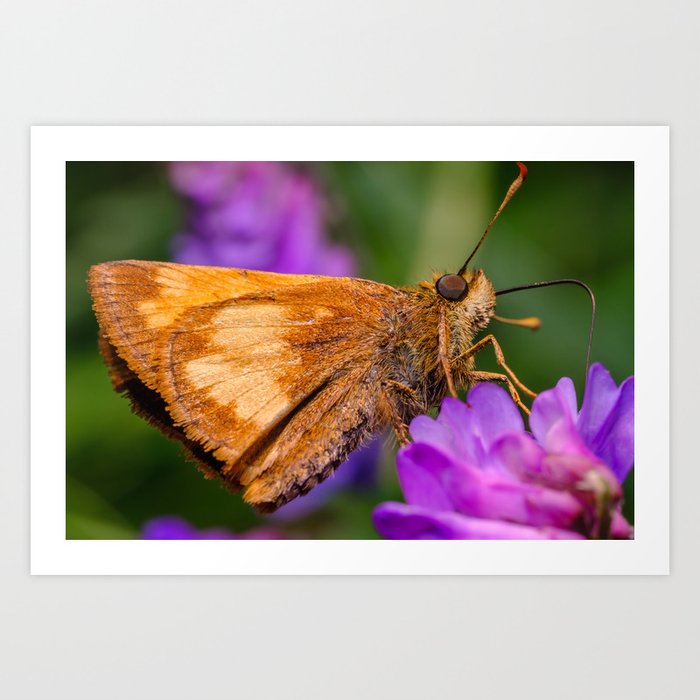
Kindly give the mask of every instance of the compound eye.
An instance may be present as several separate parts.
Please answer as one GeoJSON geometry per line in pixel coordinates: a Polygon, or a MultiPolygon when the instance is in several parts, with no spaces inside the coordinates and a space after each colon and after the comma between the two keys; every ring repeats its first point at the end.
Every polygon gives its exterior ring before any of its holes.
{"type": "Polygon", "coordinates": [[[451,274],[447,274],[438,279],[436,283],[437,292],[444,298],[451,301],[458,301],[465,297],[469,289],[466,281],[461,275],[451,274]]]}

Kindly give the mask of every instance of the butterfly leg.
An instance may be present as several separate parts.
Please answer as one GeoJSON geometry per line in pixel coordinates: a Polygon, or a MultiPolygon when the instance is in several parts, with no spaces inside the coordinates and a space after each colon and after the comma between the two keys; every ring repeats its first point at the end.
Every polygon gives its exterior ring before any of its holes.
{"type": "Polygon", "coordinates": [[[517,390],[510,378],[505,374],[493,372],[481,371],[473,371],[469,373],[469,380],[473,382],[486,381],[504,383],[507,387],[513,400],[520,409],[528,415],[530,415],[530,409],[523,403],[517,390]]]}
{"type": "Polygon", "coordinates": [[[465,359],[481,351],[489,344],[493,347],[497,363],[503,368],[510,379],[519,389],[534,399],[538,395],[524,385],[506,363],[502,349],[496,339],[493,335],[488,335],[479,341],[474,345],[459,356],[455,361],[465,359]]]}
{"type": "Polygon", "coordinates": [[[400,447],[407,446],[410,442],[410,435],[408,430],[408,426],[402,421],[392,421],[392,428],[396,437],[398,443],[400,447]]]}
{"type": "Polygon", "coordinates": [[[398,407],[399,405],[412,404],[418,403],[418,397],[415,391],[410,387],[397,381],[389,379],[384,383],[385,389],[381,399],[382,407],[395,434],[398,444],[402,446],[409,444],[410,438],[408,426],[402,418],[402,414],[398,407]]]}
{"type": "Polygon", "coordinates": [[[410,443],[410,438],[408,426],[401,417],[399,412],[394,405],[389,397],[384,397],[382,401],[382,406],[397,440],[400,448],[410,443]]]}
{"type": "Polygon", "coordinates": [[[438,327],[438,353],[440,362],[444,372],[447,385],[449,392],[453,397],[457,398],[458,396],[454,382],[452,367],[449,357],[449,331],[444,308],[440,307],[440,311],[438,327]]]}

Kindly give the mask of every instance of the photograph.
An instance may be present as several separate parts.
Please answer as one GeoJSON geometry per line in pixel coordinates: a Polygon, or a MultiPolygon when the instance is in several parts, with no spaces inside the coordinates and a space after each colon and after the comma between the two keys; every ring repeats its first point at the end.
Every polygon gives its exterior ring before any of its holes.
{"type": "Polygon", "coordinates": [[[700,4],[684,3],[351,3],[142,3],[118,3],[13,3],[3,24],[3,187],[4,333],[3,554],[4,644],[0,695],[15,700],[374,700],[607,700],[696,698],[700,583],[696,530],[698,386],[698,213],[700,4]]]}
{"type": "Polygon", "coordinates": [[[634,386],[635,162],[630,160],[426,161],[80,160],[65,161],[66,283],[66,459],[65,538],[71,540],[634,540],[634,386]]]}

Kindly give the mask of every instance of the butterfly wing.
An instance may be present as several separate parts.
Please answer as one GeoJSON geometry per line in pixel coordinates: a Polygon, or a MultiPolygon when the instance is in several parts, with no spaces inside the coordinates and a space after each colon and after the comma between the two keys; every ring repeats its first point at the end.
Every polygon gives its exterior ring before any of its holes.
{"type": "Polygon", "coordinates": [[[190,449],[188,441],[202,449],[228,484],[245,486],[245,498],[260,510],[272,510],[326,478],[348,453],[385,421],[378,401],[382,351],[390,340],[390,317],[403,292],[384,285],[355,279],[289,275],[168,264],[127,262],[106,264],[92,269],[90,283],[97,314],[108,342],[142,384],[163,399],[167,411],[152,422],[190,449]]]}

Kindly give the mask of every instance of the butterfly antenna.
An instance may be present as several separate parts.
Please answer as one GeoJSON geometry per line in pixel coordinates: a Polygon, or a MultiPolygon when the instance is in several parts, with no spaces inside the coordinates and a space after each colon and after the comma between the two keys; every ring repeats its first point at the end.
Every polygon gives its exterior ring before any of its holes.
{"type": "Polygon", "coordinates": [[[521,186],[527,176],[527,167],[521,162],[516,162],[520,171],[518,176],[510,186],[501,204],[493,217],[487,226],[476,246],[463,265],[460,269],[457,274],[462,275],[466,270],[469,262],[474,256],[482,244],[491,228],[505,207],[521,186]]]}
{"type": "Polygon", "coordinates": [[[524,290],[557,285],[566,284],[571,284],[576,285],[584,289],[589,295],[591,302],[591,319],[586,357],[586,367],[585,376],[587,379],[589,366],[596,312],[596,305],[594,293],[588,285],[579,280],[573,279],[557,279],[559,280],[544,281],[510,288],[498,291],[496,291],[496,296],[524,290]]]}

